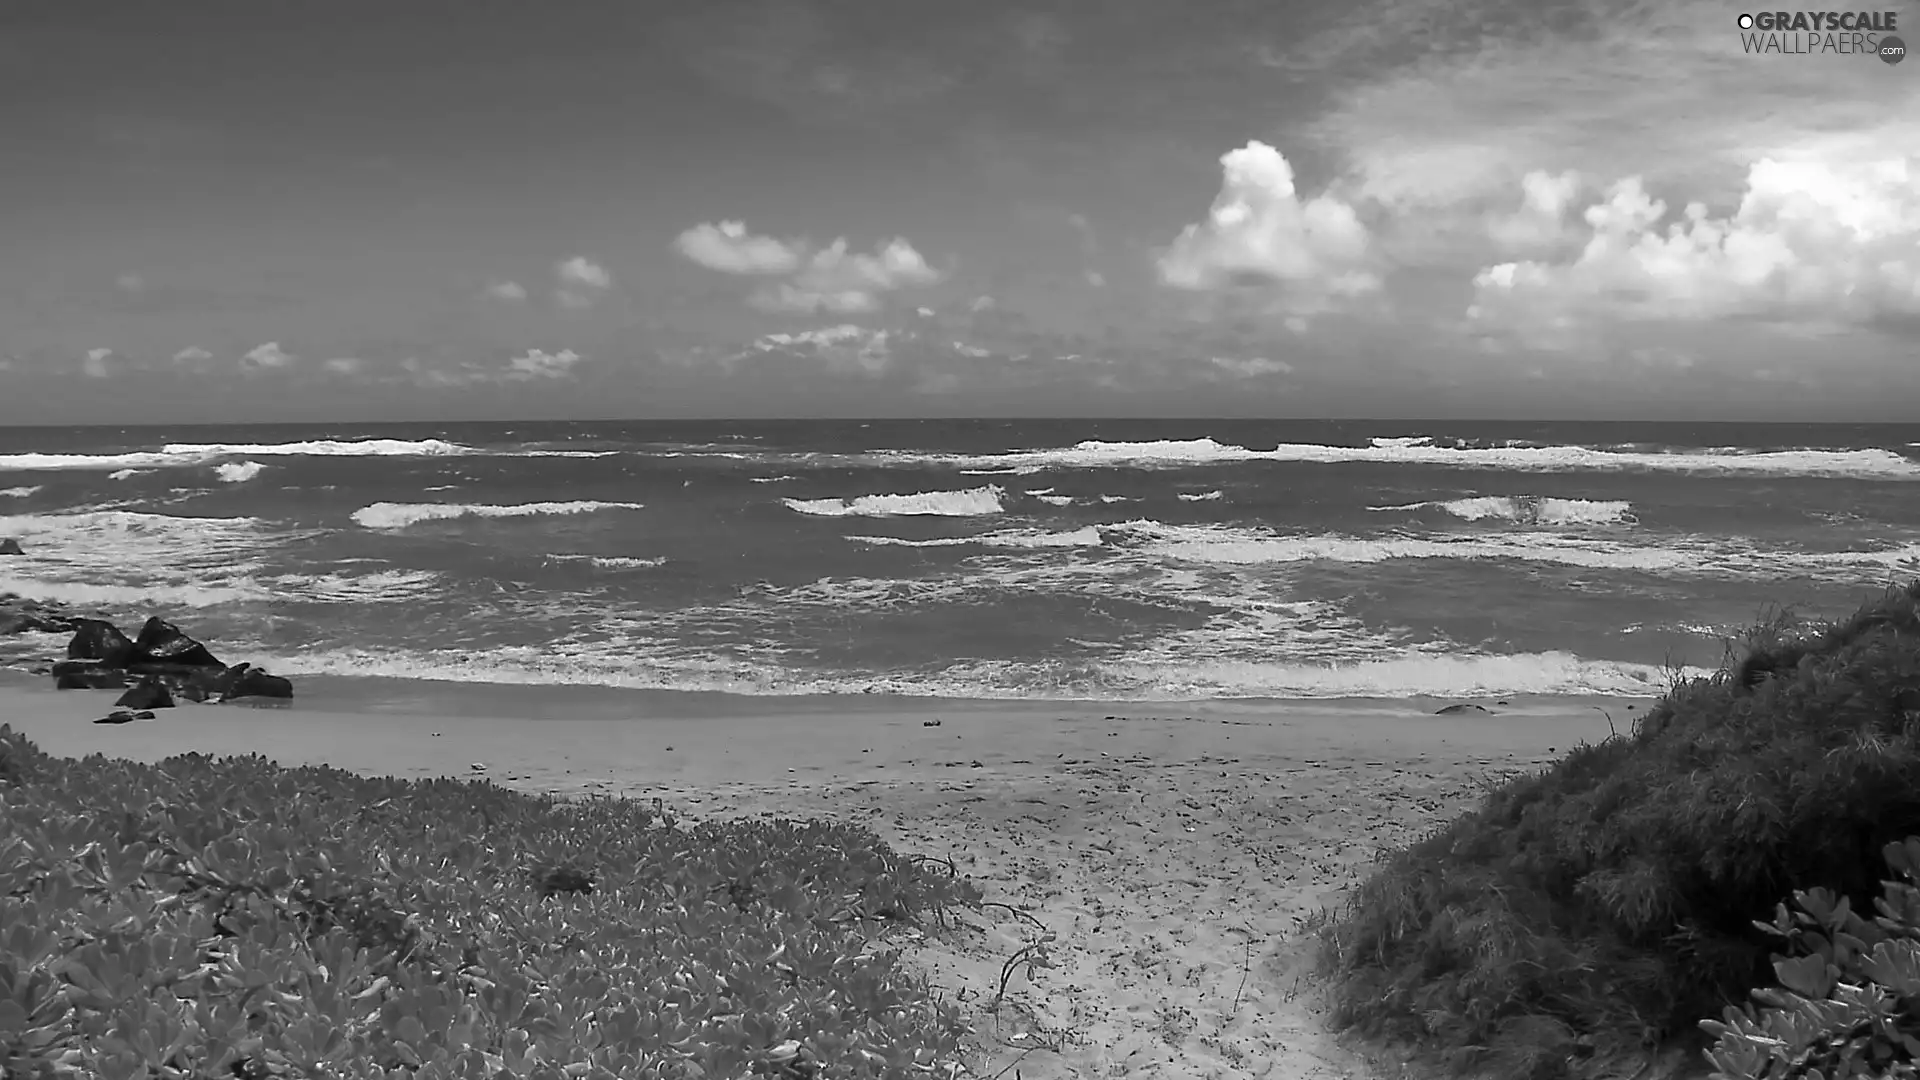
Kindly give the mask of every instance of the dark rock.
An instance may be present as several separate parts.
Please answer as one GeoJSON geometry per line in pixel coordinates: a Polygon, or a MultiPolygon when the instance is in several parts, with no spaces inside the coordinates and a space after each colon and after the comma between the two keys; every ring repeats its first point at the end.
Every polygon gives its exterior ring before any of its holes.
{"type": "Polygon", "coordinates": [[[1435,715],[1443,715],[1458,714],[1477,711],[1483,713],[1490,712],[1485,707],[1477,704],[1462,703],[1446,706],[1436,711],[1435,715]]]}
{"type": "Polygon", "coordinates": [[[172,624],[156,616],[146,621],[133,644],[134,650],[133,661],[145,663],[159,662],[197,667],[225,667],[204,646],[172,624]]]}
{"type": "Polygon", "coordinates": [[[108,621],[92,619],[81,619],[76,621],[74,638],[69,642],[67,653],[69,659],[93,659],[108,667],[123,668],[132,660],[135,650],[134,643],[108,621]]]}
{"type": "Polygon", "coordinates": [[[134,713],[132,717],[136,720],[152,720],[156,719],[156,714],[148,710],[143,710],[134,713]]]}
{"type": "Polygon", "coordinates": [[[145,710],[174,707],[174,701],[167,687],[154,676],[147,676],[139,683],[129,689],[115,702],[116,706],[122,706],[137,710],[145,710]]]}
{"type": "Polygon", "coordinates": [[[120,689],[126,687],[126,677],[122,671],[102,668],[84,672],[72,672],[56,677],[56,689],[64,690],[75,689],[120,689]]]}
{"type": "Polygon", "coordinates": [[[110,667],[98,661],[89,659],[55,661],[51,666],[50,673],[56,677],[71,674],[89,673],[107,671],[118,673],[120,669],[110,667]]]}
{"type": "Polygon", "coordinates": [[[94,720],[93,724],[124,724],[136,720],[135,714],[127,710],[116,710],[107,716],[94,720]]]}
{"type": "Polygon", "coordinates": [[[25,553],[17,539],[9,537],[0,540],[0,555],[24,555],[25,553]]]}
{"type": "Polygon", "coordinates": [[[215,683],[221,694],[220,701],[226,701],[248,696],[287,699],[293,698],[292,683],[285,678],[273,675],[244,663],[234,668],[227,669],[215,683]]]}

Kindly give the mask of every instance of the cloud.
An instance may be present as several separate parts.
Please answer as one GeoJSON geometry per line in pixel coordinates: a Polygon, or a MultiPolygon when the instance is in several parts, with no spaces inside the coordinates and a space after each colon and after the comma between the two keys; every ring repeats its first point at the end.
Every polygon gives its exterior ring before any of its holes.
{"type": "Polygon", "coordinates": [[[127,293],[141,293],[145,288],[146,284],[144,279],[140,274],[128,273],[119,276],[116,280],[116,287],[127,293]]]}
{"type": "Polygon", "coordinates": [[[797,268],[803,256],[803,244],[785,242],[769,237],[749,234],[744,223],[739,221],[724,221],[716,225],[706,223],[687,229],[675,240],[675,247],[684,256],[709,269],[732,274],[785,274],[797,268]]]}
{"type": "Polygon", "coordinates": [[[603,266],[583,256],[575,256],[556,264],[555,271],[561,283],[554,293],[556,303],[565,308],[579,310],[589,307],[611,288],[613,283],[611,276],[603,266]]]}
{"type": "Polygon", "coordinates": [[[294,364],[297,358],[283,350],[277,342],[268,342],[254,348],[242,357],[242,366],[253,370],[266,369],[282,369],[294,364]]]}
{"type": "Polygon", "coordinates": [[[681,254],[707,268],[736,275],[787,276],[787,280],[765,286],[752,294],[747,302],[763,311],[808,314],[824,312],[851,314],[878,311],[883,294],[897,289],[934,284],[943,278],[906,239],[898,237],[876,247],[872,254],[853,252],[844,237],[812,253],[806,240],[781,241],[748,233],[743,222],[731,221],[718,225],[704,224],[685,231],[675,242],[681,254]]]}
{"type": "Polygon", "coordinates": [[[1257,140],[1222,156],[1223,182],[1206,222],[1188,226],[1163,253],[1158,262],[1161,281],[1172,288],[1207,292],[1254,283],[1281,285],[1286,306],[1303,311],[1324,310],[1336,298],[1357,296],[1380,288],[1380,279],[1370,267],[1370,239],[1352,206],[1327,193],[1302,203],[1297,192],[1292,167],[1276,149],[1257,140]]]}
{"type": "Polygon", "coordinates": [[[891,342],[893,335],[884,330],[873,330],[848,323],[806,331],[766,334],[755,340],[747,352],[728,358],[731,364],[758,354],[784,354],[816,357],[824,362],[829,370],[841,373],[874,376],[883,374],[891,368],[894,358],[891,342]]]}
{"type": "Polygon", "coordinates": [[[584,358],[569,348],[556,353],[550,353],[537,349],[531,349],[525,354],[511,359],[502,377],[511,381],[524,381],[545,378],[562,378],[570,375],[575,365],[584,358]]]}
{"type": "Polygon", "coordinates": [[[1745,194],[1733,214],[1715,218],[1704,203],[1694,201],[1675,214],[1634,175],[1616,183],[1581,215],[1588,229],[1584,247],[1568,262],[1516,261],[1487,266],[1475,277],[1475,300],[1468,317],[1484,324],[1571,326],[1596,318],[1687,321],[1742,319],[1833,326],[1872,324],[1920,315],[1920,158],[1898,158],[1860,166],[1762,160],[1749,169],[1745,194]]]}
{"type": "Polygon", "coordinates": [[[1612,177],[1639,174],[1655,185],[1682,184],[1709,201],[1734,194],[1746,169],[1760,158],[1862,161],[1884,156],[1886,147],[1920,145],[1920,85],[1867,58],[1851,56],[1762,57],[1745,55],[1729,6],[1709,0],[1630,4],[1593,0],[1529,6],[1455,0],[1395,0],[1389,12],[1326,37],[1293,43],[1327,70],[1366,74],[1338,80],[1331,105],[1302,134],[1352,173],[1354,196],[1399,207],[1454,208],[1506,196],[1515,177],[1534,170],[1612,177]]]}
{"type": "Polygon", "coordinates": [[[1218,369],[1241,378],[1253,378],[1261,376],[1280,374],[1290,374],[1296,369],[1287,362],[1260,357],[1246,358],[1212,357],[1208,362],[1218,369]]]}
{"type": "Polygon", "coordinates": [[[1518,210],[1508,215],[1494,217],[1488,224],[1488,235],[1502,251],[1529,253],[1554,247],[1567,239],[1572,228],[1567,215],[1581,187],[1580,175],[1571,171],[1555,175],[1536,169],[1522,177],[1522,204],[1518,210]]]}
{"type": "Polygon", "coordinates": [[[84,373],[88,378],[103,379],[110,377],[112,373],[108,362],[114,358],[114,350],[106,348],[95,348],[89,350],[83,355],[81,365],[84,373]]]}
{"type": "Polygon", "coordinates": [[[513,302],[527,300],[528,293],[525,287],[514,281],[505,281],[489,285],[485,291],[488,296],[496,299],[513,302]]]}
{"type": "Polygon", "coordinates": [[[173,354],[172,358],[174,362],[183,364],[200,363],[213,359],[213,354],[207,350],[198,346],[188,346],[173,354]]]}
{"type": "Polygon", "coordinates": [[[583,256],[575,256],[558,264],[555,271],[563,283],[581,286],[592,289],[603,290],[612,288],[612,279],[606,268],[583,256]]]}
{"type": "Polygon", "coordinates": [[[360,358],[346,357],[328,359],[323,365],[326,370],[333,373],[347,375],[357,374],[363,371],[367,365],[360,358]]]}

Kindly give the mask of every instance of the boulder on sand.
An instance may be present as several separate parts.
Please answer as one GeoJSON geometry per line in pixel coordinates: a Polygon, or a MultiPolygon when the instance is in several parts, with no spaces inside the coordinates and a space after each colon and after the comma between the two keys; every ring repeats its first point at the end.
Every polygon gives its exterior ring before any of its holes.
{"type": "Polygon", "coordinates": [[[25,553],[18,540],[14,538],[9,537],[0,540],[0,555],[24,555],[25,553]]]}
{"type": "Polygon", "coordinates": [[[133,642],[132,663],[162,663],[195,667],[225,667],[203,645],[166,620],[156,616],[148,619],[133,642]]]}
{"type": "Polygon", "coordinates": [[[91,659],[106,667],[123,668],[132,660],[135,650],[134,642],[129,639],[110,622],[94,619],[79,619],[76,624],[75,634],[67,649],[68,659],[91,659]]]}
{"type": "Polygon", "coordinates": [[[245,662],[225,671],[214,683],[213,688],[219,693],[221,702],[249,696],[286,699],[293,698],[292,684],[287,678],[272,675],[245,662]]]}
{"type": "Polygon", "coordinates": [[[174,707],[174,701],[167,687],[155,677],[150,675],[144,678],[137,684],[130,688],[115,702],[115,706],[138,710],[146,710],[174,707]]]}

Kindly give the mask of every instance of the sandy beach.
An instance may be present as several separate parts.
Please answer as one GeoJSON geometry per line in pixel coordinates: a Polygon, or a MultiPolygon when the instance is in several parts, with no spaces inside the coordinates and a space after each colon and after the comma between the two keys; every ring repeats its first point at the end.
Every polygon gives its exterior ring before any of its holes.
{"type": "Polygon", "coordinates": [[[1633,722],[1628,700],[1566,697],[1483,702],[1489,713],[1433,715],[1444,702],[1361,700],[1261,703],[1156,704],[696,699],[634,692],[333,679],[304,681],[292,707],[182,704],[153,720],[108,727],[89,723],[109,710],[113,692],[52,691],[47,680],[8,675],[0,683],[0,718],[55,755],[103,754],[149,761],[184,752],[267,755],[285,765],[320,764],[394,776],[481,776],[520,790],[658,798],[688,818],[767,814],[861,821],[902,851],[949,858],[995,902],[1027,910],[1039,926],[991,904],[939,940],[908,940],[908,957],[962,1003],[990,1001],[1008,957],[1049,930],[1052,968],[1015,975],[1000,1010],[977,1017],[985,1076],[1060,1077],[1366,1077],[1380,1071],[1325,1032],[1306,962],[1301,922],[1359,878],[1379,849],[1401,844],[1469,806],[1485,778],[1546,763],[1581,741],[1597,741],[1633,722]]]}

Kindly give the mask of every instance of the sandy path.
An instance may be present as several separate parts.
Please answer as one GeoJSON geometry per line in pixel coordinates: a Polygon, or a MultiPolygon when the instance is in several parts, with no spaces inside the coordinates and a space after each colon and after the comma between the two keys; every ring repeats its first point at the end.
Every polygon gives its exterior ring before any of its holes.
{"type": "MultiPolygon", "coordinates": [[[[476,762],[496,781],[522,789],[655,796],[689,816],[781,815],[862,821],[902,850],[949,858],[995,902],[1029,911],[1038,927],[998,906],[963,914],[957,932],[907,943],[909,960],[977,1013],[981,1074],[1025,1077],[1365,1078],[1369,1066],[1326,1034],[1306,968],[1302,919],[1338,900],[1382,848],[1402,844],[1470,805],[1479,777],[1545,762],[1582,738],[1605,738],[1609,726],[1588,699],[1519,701],[1493,715],[1431,716],[1431,702],[1328,702],[1208,707],[1167,715],[1136,709],[922,705],[836,714],[667,717],[632,714],[611,722],[602,701],[589,719],[556,716],[534,721],[362,699],[354,712],[183,706],[148,724],[92,726],[112,696],[35,688],[0,688],[0,722],[13,723],[54,754],[105,752],[146,761],[187,750],[265,754],[286,764],[319,763],[400,775],[471,774],[476,762]],[[1006,959],[1051,931],[1051,968],[1015,974],[1001,1008],[989,1013],[1006,959]]],[[[1632,716],[1618,701],[1608,706],[1622,725],[1632,716]]]]}

